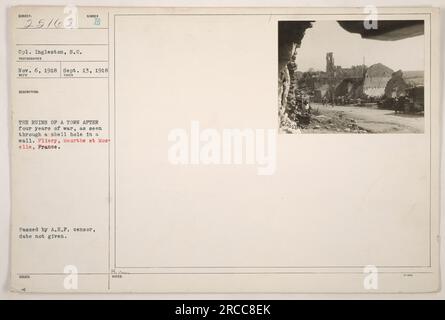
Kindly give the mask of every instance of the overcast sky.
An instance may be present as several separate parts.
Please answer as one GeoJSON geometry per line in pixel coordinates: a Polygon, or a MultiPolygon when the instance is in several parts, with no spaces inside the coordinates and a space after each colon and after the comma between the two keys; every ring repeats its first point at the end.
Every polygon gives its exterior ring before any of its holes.
{"type": "Polygon", "coordinates": [[[369,66],[379,62],[387,66],[396,71],[400,69],[405,70],[424,70],[424,35],[395,41],[387,41],[362,39],[360,35],[347,32],[335,21],[317,21],[313,23],[313,27],[306,30],[306,33],[298,50],[297,61],[299,71],[306,71],[310,68],[325,71],[326,63],[326,52],[333,52],[335,65],[339,65],[343,67],[349,67],[352,65],[361,65],[365,56],[365,64],[369,66]]]}

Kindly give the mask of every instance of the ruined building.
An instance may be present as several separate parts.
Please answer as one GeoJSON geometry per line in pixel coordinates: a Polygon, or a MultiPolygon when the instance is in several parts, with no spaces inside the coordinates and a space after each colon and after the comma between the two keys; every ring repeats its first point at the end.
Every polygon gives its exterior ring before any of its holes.
{"type": "Polygon", "coordinates": [[[335,68],[333,53],[329,51],[326,55],[326,72],[328,81],[327,86],[328,84],[328,89],[325,95],[330,101],[335,98],[335,89],[338,84],[338,77],[336,77],[336,66],[335,68]]]}
{"type": "Polygon", "coordinates": [[[280,22],[278,26],[279,58],[278,65],[279,63],[279,96],[280,110],[283,112],[289,102],[295,99],[298,77],[298,67],[296,62],[297,50],[300,46],[306,30],[307,29],[312,27],[312,21],[286,21],[284,22],[280,22]]]}
{"type": "Polygon", "coordinates": [[[424,75],[423,71],[405,71],[399,70],[393,73],[390,80],[389,80],[385,89],[385,96],[388,98],[393,98],[401,96],[406,95],[406,91],[411,88],[418,87],[424,87],[424,75]]]}
{"type": "Polygon", "coordinates": [[[393,73],[391,78],[388,82],[385,89],[385,95],[386,103],[382,104],[382,107],[387,107],[391,104],[391,100],[396,98],[405,97],[409,103],[407,105],[410,109],[406,111],[417,112],[424,110],[424,75],[423,71],[405,71],[399,70],[393,73]]]}
{"type": "MultiPolygon", "coordinates": [[[[279,21],[278,26],[278,83],[279,91],[278,97],[280,122],[282,127],[301,125],[297,122],[289,123],[288,113],[299,98],[301,99],[302,93],[310,96],[312,101],[320,101],[324,98],[336,99],[338,97],[352,99],[379,99],[385,96],[387,83],[393,76],[393,70],[379,63],[368,67],[364,64],[347,68],[335,65],[333,52],[326,55],[326,71],[315,71],[301,73],[298,69],[298,49],[307,29],[312,27],[314,21],[279,21]]],[[[379,28],[369,30],[364,27],[362,20],[349,21],[337,21],[340,26],[347,32],[360,34],[362,38],[383,41],[390,41],[408,38],[420,35],[424,33],[423,21],[419,20],[406,21],[392,20],[379,20],[379,28]]],[[[418,85],[413,88],[420,88],[418,85]]]]}

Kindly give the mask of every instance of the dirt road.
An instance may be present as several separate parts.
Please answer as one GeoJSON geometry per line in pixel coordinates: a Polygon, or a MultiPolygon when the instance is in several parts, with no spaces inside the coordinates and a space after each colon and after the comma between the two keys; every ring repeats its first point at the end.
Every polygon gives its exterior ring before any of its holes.
{"type": "MultiPolygon", "coordinates": [[[[321,104],[312,103],[313,114],[328,119],[341,119],[345,118],[354,121],[356,125],[362,129],[361,133],[367,132],[370,133],[422,133],[424,130],[424,115],[400,114],[395,114],[395,112],[391,110],[378,109],[377,106],[366,106],[361,107],[355,106],[324,106],[321,104]]],[[[318,126],[321,128],[311,127],[301,130],[304,132],[329,132],[336,131],[341,132],[345,132],[345,130],[341,128],[341,123],[337,129],[334,125],[334,130],[330,128],[323,128],[323,126],[318,126]]]]}

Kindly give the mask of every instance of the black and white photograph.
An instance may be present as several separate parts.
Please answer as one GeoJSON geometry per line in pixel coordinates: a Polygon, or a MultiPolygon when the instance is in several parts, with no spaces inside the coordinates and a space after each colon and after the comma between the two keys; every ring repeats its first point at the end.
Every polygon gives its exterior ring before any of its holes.
{"type": "Polygon", "coordinates": [[[279,56],[278,75],[279,132],[284,134],[307,133],[424,133],[424,89],[425,59],[424,20],[397,20],[353,21],[320,20],[318,21],[278,21],[279,56]]]}

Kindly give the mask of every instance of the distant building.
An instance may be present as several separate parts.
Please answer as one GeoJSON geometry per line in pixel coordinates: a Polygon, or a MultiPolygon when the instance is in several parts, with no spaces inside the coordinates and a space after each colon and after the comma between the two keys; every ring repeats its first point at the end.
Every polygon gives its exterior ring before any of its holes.
{"type": "Polygon", "coordinates": [[[387,104],[391,104],[392,100],[398,98],[403,97],[408,101],[405,104],[405,111],[412,112],[424,111],[424,75],[423,71],[405,71],[399,70],[396,72],[394,72],[385,89],[385,96],[387,100],[387,104]]]}
{"type": "Polygon", "coordinates": [[[326,53],[326,67],[325,71],[308,71],[297,75],[298,87],[311,94],[314,102],[320,102],[324,99],[330,101],[340,98],[348,100],[365,99],[377,100],[379,99],[392,96],[392,90],[396,90],[395,95],[399,95],[402,91],[415,87],[423,86],[423,72],[415,71],[395,72],[390,68],[381,63],[377,63],[367,67],[363,64],[345,68],[335,65],[334,56],[332,52],[326,53]]]}
{"type": "Polygon", "coordinates": [[[363,93],[363,77],[361,78],[347,78],[342,81],[336,88],[335,93],[336,97],[343,97],[351,99],[364,98],[363,93]]]}
{"type": "Polygon", "coordinates": [[[326,73],[334,77],[335,75],[335,71],[336,69],[334,61],[333,52],[328,52],[326,55],[326,73]]]}
{"type": "Polygon", "coordinates": [[[363,86],[363,92],[366,96],[375,98],[379,98],[383,97],[385,93],[385,89],[388,82],[391,78],[394,71],[388,67],[380,63],[378,63],[369,67],[366,72],[364,79],[363,86]]]}

